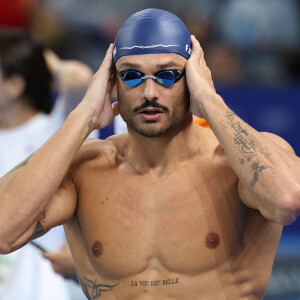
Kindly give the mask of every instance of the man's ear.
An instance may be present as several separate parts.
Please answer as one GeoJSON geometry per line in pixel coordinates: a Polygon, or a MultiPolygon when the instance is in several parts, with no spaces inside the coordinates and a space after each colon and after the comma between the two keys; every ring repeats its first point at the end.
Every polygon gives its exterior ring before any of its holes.
{"type": "Polygon", "coordinates": [[[14,74],[8,77],[5,81],[6,89],[9,96],[14,99],[21,97],[24,92],[26,85],[24,78],[20,75],[16,74],[14,74]]]}
{"type": "Polygon", "coordinates": [[[112,72],[112,74],[110,78],[110,87],[109,87],[111,92],[111,96],[114,100],[118,100],[117,89],[117,77],[116,68],[114,67],[111,72],[112,72]]]}
{"type": "Polygon", "coordinates": [[[111,95],[113,99],[118,100],[117,89],[117,85],[116,81],[115,81],[112,87],[112,90],[111,95]]]}

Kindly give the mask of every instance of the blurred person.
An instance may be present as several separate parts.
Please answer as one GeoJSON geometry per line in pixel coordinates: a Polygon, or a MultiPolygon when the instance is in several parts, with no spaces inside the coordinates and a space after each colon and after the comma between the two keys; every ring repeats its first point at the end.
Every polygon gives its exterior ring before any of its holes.
{"type": "Polygon", "coordinates": [[[206,44],[207,43],[213,38],[213,30],[211,22],[211,20],[207,17],[202,16],[198,14],[194,11],[187,10],[182,13],[182,19],[186,25],[190,32],[193,32],[195,37],[202,43],[206,44]]]}
{"type": "Polygon", "coordinates": [[[61,56],[70,55],[88,64],[93,70],[97,70],[99,63],[99,57],[104,57],[106,50],[106,45],[113,39],[126,16],[131,13],[136,9],[141,9],[149,6],[152,0],[140,0],[133,3],[117,0],[106,1],[58,0],[44,0],[38,4],[37,23],[34,29],[42,39],[45,39],[46,44],[51,43],[56,50],[61,56]],[[41,29],[39,17],[42,17],[45,22],[41,29]],[[58,43],[52,43],[58,40],[58,43]]]}
{"type": "MultiPolygon", "coordinates": [[[[0,34],[0,67],[2,88],[0,102],[0,126],[1,142],[0,177],[14,166],[16,161],[21,161],[43,144],[62,124],[66,116],[78,103],[84,94],[92,74],[91,69],[86,65],[78,61],[66,60],[60,60],[55,53],[39,44],[29,33],[19,30],[1,29],[0,34]],[[19,146],[11,149],[11,143],[19,146]]],[[[97,137],[96,131],[92,137],[97,137]]]]}
{"type": "Polygon", "coordinates": [[[282,0],[229,0],[222,8],[220,18],[220,30],[224,37],[240,48],[265,49],[273,51],[287,49],[292,49],[299,46],[300,25],[299,16],[299,12],[297,8],[297,1],[292,0],[288,1],[282,0]]]}
{"type": "Polygon", "coordinates": [[[66,243],[62,245],[62,247],[56,251],[51,252],[47,251],[43,251],[43,257],[47,259],[51,262],[53,268],[56,273],[61,275],[62,276],[66,279],[71,279],[77,282],[78,282],[76,271],[74,267],[74,263],[72,257],[72,253],[71,255],[70,249],[67,243],[66,243]]]}
{"type": "Polygon", "coordinates": [[[0,179],[0,203],[5,209],[0,210],[0,248],[2,253],[9,253],[23,246],[31,240],[44,234],[53,227],[63,223],[83,291],[88,299],[226,299],[262,299],[270,277],[273,261],[283,225],[291,224],[300,213],[300,161],[288,143],[276,135],[256,131],[236,115],[216,92],[199,43],[189,32],[181,20],[169,12],[156,9],[149,9],[135,13],[124,22],[115,40],[115,45],[111,44],[82,101],[69,115],[64,123],[53,136],[30,157],[0,179]],[[110,137],[106,140],[86,139],[94,129],[107,127],[119,112],[127,124],[128,132],[110,137]],[[211,129],[193,123],[193,115],[199,118],[204,117],[211,129]],[[111,104],[111,95],[116,87],[118,101],[111,104]],[[41,178],[48,179],[37,182],[41,178]]]}
{"type": "Polygon", "coordinates": [[[207,65],[211,71],[213,77],[216,84],[228,84],[241,81],[247,77],[244,70],[240,67],[241,65],[241,59],[240,55],[237,50],[234,46],[227,43],[215,42],[211,42],[206,47],[205,51],[206,55],[206,61],[207,65]]]}
{"type": "Polygon", "coordinates": [[[290,79],[293,75],[291,71],[288,67],[288,61],[283,53],[299,53],[300,41],[300,16],[297,1],[293,0],[288,1],[284,0],[230,0],[219,9],[218,20],[218,25],[217,30],[220,37],[237,47],[243,57],[243,62],[242,66],[249,75],[249,79],[255,79],[260,81],[273,82],[282,81],[283,78],[290,79]]]}
{"type": "MultiPolygon", "coordinates": [[[[75,107],[84,94],[91,77],[92,73],[89,67],[77,61],[62,61],[51,50],[46,49],[29,34],[22,30],[2,29],[0,33],[0,162],[0,176],[2,176],[16,164],[38,149],[62,124],[68,112],[75,107]],[[53,90],[57,94],[56,101],[53,100],[53,90]]],[[[21,295],[23,299],[33,300],[60,299],[70,299],[68,288],[60,277],[54,273],[49,263],[44,260],[38,250],[31,245],[29,245],[10,256],[0,256],[0,299],[7,300],[16,299],[16,295],[21,295]],[[38,288],[36,290],[32,288],[35,284],[38,288]]],[[[46,236],[38,240],[39,244],[49,251],[57,251],[57,247],[65,246],[66,242],[63,227],[57,227],[46,236]]]]}

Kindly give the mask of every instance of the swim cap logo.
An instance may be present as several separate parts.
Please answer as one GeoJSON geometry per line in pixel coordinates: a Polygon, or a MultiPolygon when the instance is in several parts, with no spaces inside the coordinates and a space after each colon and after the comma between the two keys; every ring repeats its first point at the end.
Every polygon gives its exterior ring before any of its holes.
{"type": "Polygon", "coordinates": [[[121,47],[120,50],[122,49],[123,51],[123,49],[130,50],[135,48],[144,49],[148,49],[160,47],[166,47],[164,48],[171,47],[178,47],[181,45],[168,45],[159,44],[155,45],[151,45],[147,46],[139,45],[135,45],[131,47],[121,47]]]}
{"type": "Polygon", "coordinates": [[[190,56],[191,54],[192,50],[189,46],[189,45],[186,44],[185,52],[186,51],[190,56]]]}
{"type": "Polygon", "coordinates": [[[113,56],[114,58],[117,52],[116,46],[115,48],[114,46],[113,52],[113,56]]]}

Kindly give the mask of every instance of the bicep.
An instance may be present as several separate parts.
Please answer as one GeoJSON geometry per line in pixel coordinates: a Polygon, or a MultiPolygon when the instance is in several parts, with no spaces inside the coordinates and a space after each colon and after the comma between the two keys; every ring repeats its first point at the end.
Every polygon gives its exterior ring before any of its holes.
{"type": "Polygon", "coordinates": [[[254,192],[253,189],[245,185],[240,181],[239,180],[238,186],[238,190],[239,196],[242,202],[248,207],[252,209],[254,209],[260,212],[260,213],[264,218],[268,220],[272,220],[272,215],[270,214],[270,210],[268,206],[268,202],[264,203],[264,201],[262,201],[258,202],[258,200],[257,196],[254,192]]]}
{"type": "Polygon", "coordinates": [[[45,228],[46,230],[56,226],[61,225],[67,222],[74,214],[76,209],[77,203],[77,194],[76,189],[71,179],[63,181],[46,208],[45,213],[45,228]]]}
{"type": "Polygon", "coordinates": [[[31,225],[28,228],[22,235],[11,244],[11,248],[10,252],[14,251],[20,248],[26,244],[30,241],[42,236],[48,232],[52,228],[65,223],[72,218],[76,210],[77,202],[77,195],[75,187],[71,179],[63,181],[49,202],[49,203],[45,209],[41,209],[38,219],[31,225]]]}
{"type": "Polygon", "coordinates": [[[241,200],[247,207],[254,209],[258,209],[258,207],[255,201],[254,194],[249,187],[248,187],[240,181],[239,180],[238,187],[238,193],[241,200]]]}
{"type": "Polygon", "coordinates": [[[46,208],[42,211],[38,220],[34,226],[34,228],[31,228],[31,232],[28,232],[29,240],[35,239],[45,234],[52,228],[65,223],[74,215],[76,209],[77,203],[77,196],[76,189],[71,179],[70,178],[63,181],[60,186],[55,193],[46,208]]]}

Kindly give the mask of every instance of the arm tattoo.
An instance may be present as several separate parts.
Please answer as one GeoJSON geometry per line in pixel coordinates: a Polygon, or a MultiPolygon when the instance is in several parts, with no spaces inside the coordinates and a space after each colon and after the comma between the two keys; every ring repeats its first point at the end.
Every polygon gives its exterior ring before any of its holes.
{"type": "Polygon", "coordinates": [[[44,230],[43,225],[41,224],[45,223],[46,215],[44,210],[41,214],[40,220],[38,221],[33,233],[31,237],[31,239],[34,239],[38,237],[44,230]]]}
{"type": "Polygon", "coordinates": [[[239,149],[240,154],[239,161],[241,165],[248,165],[252,174],[252,178],[250,184],[253,188],[259,179],[259,175],[262,175],[262,170],[270,169],[274,173],[274,169],[266,164],[262,159],[258,159],[254,160],[258,153],[262,153],[263,157],[267,159],[271,162],[270,156],[273,154],[269,150],[267,146],[262,145],[260,141],[252,134],[249,131],[241,120],[237,118],[236,114],[229,109],[227,109],[225,115],[219,115],[222,120],[220,124],[222,130],[229,128],[233,129],[232,141],[235,147],[239,149]]]}
{"type": "Polygon", "coordinates": [[[257,182],[259,178],[259,174],[263,172],[262,171],[268,168],[268,166],[264,165],[260,165],[260,162],[258,161],[254,162],[251,165],[252,170],[253,174],[252,179],[250,183],[250,184],[253,188],[257,182]]]}
{"type": "Polygon", "coordinates": [[[118,283],[114,285],[111,285],[97,284],[96,280],[94,281],[91,280],[84,277],[82,278],[79,277],[79,280],[83,291],[86,297],[90,300],[95,300],[100,298],[103,292],[107,292],[113,290],[113,288],[120,284],[118,283]],[[89,292],[89,288],[86,286],[88,285],[90,286],[90,290],[89,292]]]}
{"type": "Polygon", "coordinates": [[[270,153],[268,147],[264,147],[264,148],[259,151],[266,157],[264,158],[266,158],[270,160],[270,155],[271,157],[272,153],[270,153]]]}
{"type": "Polygon", "coordinates": [[[12,169],[5,175],[7,175],[24,166],[27,164],[33,154],[30,155],[30,156],[16,166],[12,169]]]}
{"type": "Polygon", "coordinates": [[[94,124],[92,120],[90,120],[88,124],[88,128],[91,128],[93,125],[94,124]]]}

